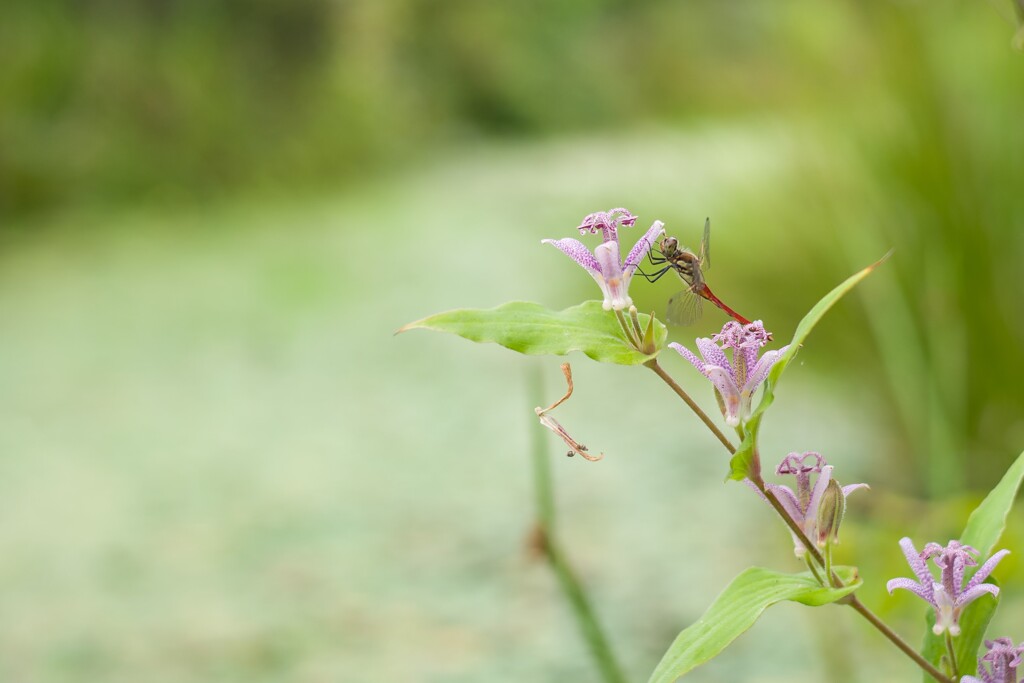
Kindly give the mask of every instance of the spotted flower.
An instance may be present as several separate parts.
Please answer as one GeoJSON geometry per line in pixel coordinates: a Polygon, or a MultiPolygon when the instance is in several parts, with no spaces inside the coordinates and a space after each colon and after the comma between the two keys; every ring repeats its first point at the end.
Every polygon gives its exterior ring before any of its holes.
{"type": "Polygon", "coordinates": [[[1018,683],[1016,670],[1021,664],[1024,651],[1024,645],[1014,646],[1010,638],[1003,637],[984,641],[988,652],[978,659],[978,676],[965,676],[961,679],[961,683],[1018,683]]]}
{"type": "Polygon", "coordinates": [[[658,235],[663,232],[663,222],[656,221],[632,248],[624,260],[620,260],[621,251],[618,233],[619,227],[635,225],[636,217],[624,208],[616,208],[608,211],[589,214],[577,228],[581,234],[602,232],[603,241],[591,253],[581,241],[571,238],[555,240],[546,239],[541,242],[553,245],[575,261],[591,275],[600,287],[604,297],[603,306],[605,310],[621,310],[630,306],[632,301],[628,294],[629,283],[636,269],[653,244],[658,235]]]}
{"type": "Polygon", "coordinates": [[[767,377],[771,369],[788,347],[767,352],[758,359],[759,350],[770,340],[770,334],[765,330],[762,322],[758,320],[744,326],[735,321],[728,321],[719,333],[710,338],[698,338],[695,343],[703,358],[699,358],[680,344],[674,342],[668,345],[692,364],[713,383],[719,396],[723,414],[728,425],[736,427],[750,416],[751,401],[754,394],[767,377]],[[726,348],[731,350],[731,361],[725,352],[726,348]]]}
{"type": "MultiPolygon", "coordinates": [[[[829,485],[833,469],[819,453],[809,451],[802,454],[794,452],[787,455],[776,469],[777,475],[793,475],[796,479],[796,491],[785,485],[766,484],[767,488],[774,493],[788,514],[804,532],[809,539],[822,546],[827,542],[829,533],[836,533],[838,529],[819,529],[820,517],[819,512],[824,494],[829,485]],[[812,473],[817,475],[812,488],[811,477],[812,473]]],[[[840,487],[844,501],[852,491],[863,488],[869,488],[867,484],[859,483],[840,487]]],[[[793,533],[794,553],[799,558],[804,556],[806,549],[795,533],[793,533]]]]}
{"type": "Polygon", "coordinates": [[[886,585],[889,594],[899,588],[909,590],[932,605],[936,613],[936,621],[933,631],[937,636],[948,630],[953,637],[960,633],[959,620],[965,606],[985,593],[997,595],[1000,589],[993,584],[982,583],[1009,551],[1004,549],[996,553],[979,568],[965,586],[964,581],[965,567],[977,566],[977,550],[952,539],[945,548],[936,543],[928,543],[921,553],[917,552],[911,540],[906,537],[900,540],[900,545],[918,581],[906,578],[898,578],[888,581],[886,585]],[[931,558],[941,570],[941,581],[935,581],[925,562],[931,558]]]}

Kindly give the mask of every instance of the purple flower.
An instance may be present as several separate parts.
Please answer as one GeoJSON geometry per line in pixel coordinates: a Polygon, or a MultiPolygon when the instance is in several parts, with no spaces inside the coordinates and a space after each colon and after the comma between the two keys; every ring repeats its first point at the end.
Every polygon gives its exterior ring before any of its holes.
{"type": "Polygon", "coordinates": [[[1024,646],[1014,646],[1010,638],[1003,637],[992,640],[986,640],[985,645],[989,651],[978,660],[978,673],[980,677],[966,676],[961,679],[961,683],[1018,683],[1016,670],[1021,664],[1021,656],[1024,651],[1024,646]]]}
{"type": "Polygon", "coordinates": [[[1000,589],[992,584],[983,583],[999,562],[1009,551],[1004,549],[996,553],[978,569],[971,579],[964,585],[965,567],[977,565],[977,550],[952,539],[945,548],[936,543],[928,543],[920,554],[916,551],[911,540],[905,536],[899,543],[918,581],[905,578],[896,578],[887,582],[886,586],[890,595],[897,587],[909,590],[931,604],[936,610],[936,621],[933,631],[937,636],[947,630],[953,636],[960,634],[959,619],[965,606],[985,593],[997,595],[1000,589]],[[941,581],[935,581],[925,561],[932,558],[941,571],[941,581]]]}
{"type": "MultiPolygon", "coordinates": [[[[774,493],[789,515],[804,532],[808,538],[823,546],[828,538],[820,538],[818,526],[819,512],[823,494],[829,485],[833,469],[819,453],[809,451],[802,454],[794,452],[787,455],[776,469],[777,475],[794,475],[796,479],[796,492],[786,485],[766,484],[766,488],[774,493]],[[811,477],[813,473],[818,474],[812,488],[811,477]]],[[[799,559],[804,556],[806,549],[796,535],[792,533],[794,544],[794,553],[799,559]]],[[[862,488],[869,488],[867,484],[861,483],[840,487],[844,500],[852,491],[862,488]]]]}
{"type": "Polygon", "coordinates": [[[723,327],[720,333],[710,338],[697,338],[696,343],[703,360],[678,343],[668,344],[713,382],[721,401],[722,410],[728,425],[736,427],[749,417],[752,396],[767,377],[770,370],[789,346],[767,352],[759,359],[759,350],[771,338],[760,320],[744,325],[730,320],[723,327]],[[731,361],[725,354],[725,349],[731,349],[731,361]]]}
{"type": "Polygon", "coordinates": [[[605,310],[621,310],[631,305],[632,301],[628,294],[628,286],[633,274],[659,234],[663,233],[663,222],[656,221],[630,251],[624,261],[620,261],[619,226],[633,226],[637,218],[625,209],[617,208],[608,211],[588,214],[578,228],[581,234],[588,233],[595,234],[600,230],[604,240],[591,253],[586,246],[576,239],[568,238],[558,240],[546,239],[541,242],[551,244],[578,263],[595,279],[604,296],[603,306],[605,310]]]}

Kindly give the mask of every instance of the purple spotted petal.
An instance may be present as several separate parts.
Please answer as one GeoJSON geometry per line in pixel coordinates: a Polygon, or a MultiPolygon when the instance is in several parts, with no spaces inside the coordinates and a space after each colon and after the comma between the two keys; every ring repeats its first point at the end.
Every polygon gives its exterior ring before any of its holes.
{"type": "Polygon", "coordinates": [[[932,590],[930,586],[926,587],[908,578],[897,578],[887,581],[886,588],[890,595],[897,589],[905,589],[910,591],[925,600],[931,603],[934,599],[932,590]]]}
{"type": "Polygon", "coordinates": [[[925,562],[915,549],[911,540],[909,537],[904,537],[898,542],[904,553],[909,565],[921,583],[926,586],[930,587],[934,580],[925,562]]]}
{"type": "Polygon", "coordinates": [[[786,485],[766,484],[767,488],[774,492],[780,503],[790,516],[797,524],[802,526],[804,519],[804,514],[800,507],[796,494],[786,485]]]}
{"type": "Polygon", "coordinates": [[[728,359],[725,353],[709,338],[697,338],[696,344],[707,365],[713,365],[728,369],[735,382],[735,377],[728,359]]]}
{"type": "Polygon", "coordinates": [[[553,245],[575,261],[595,278],[603,275],[597,260],[584,244],[575,239],[568,238],[558,240],[546,239],[541,242],[553,245]]]}
{"type": "Polygon", "coordinates": [[[625,277],[629,278],[650,249],[657,237],[664,232],[663,222],[659,221],[655,221],[645,234],[638,240],[629,253],[623,265],[623,272],[625,277]]]}
{"type": "Polygon", "coordinates": [[[699,358],[688,349],[677,342],[671,342],[668,346],[674,350],[687,360],[700,372],[706,376],[705,366],[705,362],[699,358]]]}
{"type": "Polygon", "coordinates": [[[726,423],[731,426],[738,426],[740,419],[739,411],[741,404],[741,397],[735,381],[732,376],[731,371],[714,365],[705,365],[705,373],[716,387],[721,395],[724,404],[726,423]]]}
{"type": "Polygon", "coordinates": [[[749,375],[745,387],[747,393],[752,393],[767,377],[771,369],[788,347],[787,346],[777,350],[768,351],[757,361],[749,375]]]}
{"type": "Polygon", "coordinates": [[[964,590],[970,590],[979,585],[989,576],[996,566],[1010,551],[1005,549],[997,552],[982,565],[970,580],[964,590]]]}
{"type": "Polygon", "coordinates": [[[1000,588],[992,584],[980,584],[962,592],[955,600],[954,605],[957,608],[961,608],[976,599],[987,593],[994,595],[998,595],[1000,588]]]}

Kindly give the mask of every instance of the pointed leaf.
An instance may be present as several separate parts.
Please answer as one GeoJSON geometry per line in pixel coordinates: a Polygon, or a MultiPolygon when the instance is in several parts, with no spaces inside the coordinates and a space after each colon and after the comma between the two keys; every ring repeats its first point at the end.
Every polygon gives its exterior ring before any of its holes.
{"type": "MultiPolygon", "coordinates": [[[[979,567],[992,554],[1005,528],[1008,515],[1011,510],[1024,477],[1024,453],[1022,453],[1010,467],[998,483],[972,513],[960,538],[961,543],[973,546],[979,551],[979,567]]],[[[988,625],[998,605],[998,596],[983,596],[966,607],[960,621],[961,634],[956,640],[957,657],[962,674],[973,674],[976,670],[976,658],[988,625]]],[[[935,665],[945,652],[943,637],[935,636],[931,631],[934,621],[934,613],[929,609],[928,616],[929,623],[921,653],[935,665]]],[[[978,567],[969,567],[965,573],[965,580],[969,580],[978,567]]],[[[989,577],[985,582],[996,583],[994,577],[989,577]]]]}
{"type": "Polygon", "coordinates": [[[781,601],[792,601],[811,606],[820,606],[839,600],[856,590],[861,583],[855,567],[834,567],[836,573],[847,585],[839,589],[821,587],[809,572],[798,574],[786,574],[753,566],[736,577],[716,599],[700,619],[679,634],[666,653],[650,678],[648,683],[671,683],[688,672],[718,655],[736,638],[752,626],[765,609],[781,601]]]}
{"type": "Polygon", "coordinates": [[[888,258],[888,254],[880,260],[856,273],[837,286],[816,303],[798,324],[789,346],[773,367],[763,386],[761,400],[746,423],[746,431],[745,438],[730,461],[730,471],[727,479],[742,480],[752,474],[753,459],[762,415],[774,401],[774,389],[783,371],[799,350],[803,342],[816,325],[830,308],[888,258]]]}
{"type": "Polygon", "coordinates": [[[960,539],[962,543],[972,546],[978,550],[983,560],[991,555],[1006,526],[1006,521],[1024,477],[1024,453],[1022,453],[1010,467],[999,482],[972,513],[960,539]]]}
{"type": "MultiPolygon", "coordinates": [[[[414,329],[427,329],[452,333],[476,342],[493,342],[510,349],[527,355],[565,355],[572,351],[580,351],[595,361],[625,365],[638,365],[651,359],[664,347],[667,336],[667,328],[655,319],[653,336],[656,350],[652,355],[643,354],[629,346],[615,314],[603,309],[601,302],[592,301],[561,311],[552,311],[534,302],[513,302],[491,309],[462,309],[437,314],[403,326],[395,334],[414,329]]],[[[641,328],[647,326],[650,316],[639,314],[641,328]]]]}
{"type": "MultiPolygon", "coordinates": [[[[781,375],[800,348],[806,338],[828,310],[879,266],[886,261],[891,253],[891,251],[879,260],[859,271],[842,282],[817,302],[798,324],[788,348],[773,367],[765,386],[766,395],[772,392],[781,375]]],[[[762,410],[759,404],[757,411],[762,410]]]]}
{"type": "Polygon", "coordinates": [[[755,479],[754,464],[754,450],[756,446],[761,422],[763,417],[764,411],[771,404],[774,399],[772,394],[766,392],[757,410],[745,424],[745,430],[744,439],[730,460],[730,471],[725,480],[742,481],[747,478],[755,479]]]}

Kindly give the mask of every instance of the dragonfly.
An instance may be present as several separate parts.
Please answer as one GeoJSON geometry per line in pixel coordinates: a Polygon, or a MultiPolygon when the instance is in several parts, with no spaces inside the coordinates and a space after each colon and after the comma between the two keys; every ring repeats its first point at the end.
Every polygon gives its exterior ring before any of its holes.
{"type": "Polygon", "coordinates": [[[752,322],[740,315],[718,298],[707,285],[704,274],[711,264],[709,247],[710,227],[710,219],[706,219],[702,241],[698,254],[680,245],[675,237],[665,237],[659,244],[660,255],[656,255],[653,251],[649,251],[648,258],[654,266],[662,266],[656,273],[649,274],[637,271],[650,282],[655,282],[669,272],[675,272],[688,287],[669,298],[666,318],[671,322],[683,326],[691,325],[699,319],[702,313],[703,301],[707,300],[744,326],[752,322]]]}

